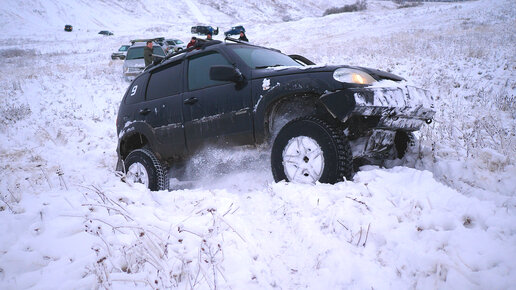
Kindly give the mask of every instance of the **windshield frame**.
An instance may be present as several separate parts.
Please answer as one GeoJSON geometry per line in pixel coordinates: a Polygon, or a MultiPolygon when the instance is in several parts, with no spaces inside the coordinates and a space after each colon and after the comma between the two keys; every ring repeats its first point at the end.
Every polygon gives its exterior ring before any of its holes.
{"type": "Polygon", "coordinates": [[[262,47],[254,46],[236,46],[231,45],[230,48],[235,55],[241,59],[243,63],[253,70],[258,69],[265,69],[271,67],[285,66],[286,67],[299,67],[303,66],[288,56],[278,51],[262,47]]]}

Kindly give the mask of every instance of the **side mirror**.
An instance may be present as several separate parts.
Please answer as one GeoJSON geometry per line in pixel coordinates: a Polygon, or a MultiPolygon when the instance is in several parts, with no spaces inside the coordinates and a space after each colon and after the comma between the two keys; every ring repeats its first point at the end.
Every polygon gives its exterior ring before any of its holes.
{"type": "Polygon", "coordinates": [[[210,71],[210,78],[211,80],[220,81],[228,81],[237,83],[242,81],[244,79],[242,74],[238,69],[233,67],[234,66],[221,66],[215,65],[217,66],[211,66],[210,71]]]}

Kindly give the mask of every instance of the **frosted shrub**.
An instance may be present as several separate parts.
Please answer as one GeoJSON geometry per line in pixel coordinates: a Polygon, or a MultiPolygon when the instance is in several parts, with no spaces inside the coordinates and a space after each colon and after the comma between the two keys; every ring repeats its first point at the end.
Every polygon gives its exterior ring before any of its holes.
{"type": "Polygon", "coordinates": [[[8,49],[0,50],[0,57],[5,58],[9,58],[27,56],[32,56],[36,54],[36,52],[34,49],[26,50],[15,48],[10,48],[12,49],[8,49]]]}
{"type": "Polygon", "coordinates": [[[365,0],[357,0],[354,4],[346,5],[343,6],[339,8],[337,7],[330,8],[326,10],[323,14],[323,16],[329,15],[332,14],[336,14],[340,13],[349,12],[362,11],[367,9],[367,1],[365,0]]]}
{"type": "Polygon", "coordinates": [[[30,107],[26,104],[17,105],[13,104],[10,104],[6,106],[8,107],[2,109],[1,111],[0,124],[2,125],[6,125],[14,123],[27,117],[31,114],[31,112],[30,107]]]}

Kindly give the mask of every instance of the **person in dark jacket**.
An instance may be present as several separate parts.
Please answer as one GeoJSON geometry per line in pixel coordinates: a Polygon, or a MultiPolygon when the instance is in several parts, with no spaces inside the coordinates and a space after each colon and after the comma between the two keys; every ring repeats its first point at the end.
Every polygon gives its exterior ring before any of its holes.
{"type": "Polygon", "coordinates": [[[152,41],[147,41],[146,45],[144,49],[144,55],[145,67],[150,66],[148,65],[152,64],[153,60],[152,53],[153,55],[153,45],[152,41]]]}
{"type": "Polygon", "coordinates": [[[249,41],[244,32],[242,31],[241,30],[239,40],[247,42],[249,42],[249,41]]]}

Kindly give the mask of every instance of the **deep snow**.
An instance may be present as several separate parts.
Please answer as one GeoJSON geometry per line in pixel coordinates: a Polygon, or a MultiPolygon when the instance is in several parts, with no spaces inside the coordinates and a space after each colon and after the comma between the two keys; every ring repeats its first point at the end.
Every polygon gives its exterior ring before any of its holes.
{"type": "Polygon", "coordinates": [[[0,289],[154,288],[315,289],[516,289],[516,52],[516,3],[512,0],[482,0],[457,3],[427,3],[416,8],[398,9],[391,1],[369,1],[368,11],[319,17],[334,2],[322,1],[233,1],[185,0],[181,6],[161,1],[132,1],[129,7],[125,1],[6,1],[0,9],[0,111],[0,289]],[[235,24],[244,24],[251,42],[306,56],[319,64],[336,63],[368,66],[394,72],[435,93],[437,113],[434,122],[418,133],[419,141],[406,158],[388,164],[387,168],[366,165],[351,181],[311,186],[272,182],[268,148],[210,148],[196,156],[185,166],[187,180],[172,180],[172,191],[150,192],[139,185],[126,184],[114,173],[116,140],[115,119],[119,102],[128,84],[121,79],[122,61],[112,61],[109,54],[134,37],[167,36],[189,40],[189,27],[205,21],[224,30],[235,24]],[[115,35],[107,38],[96,34],[101,29],[113,30],[115,35]],[[63,32],[64,23],[75,25],[72,33],[63,32]]]}

